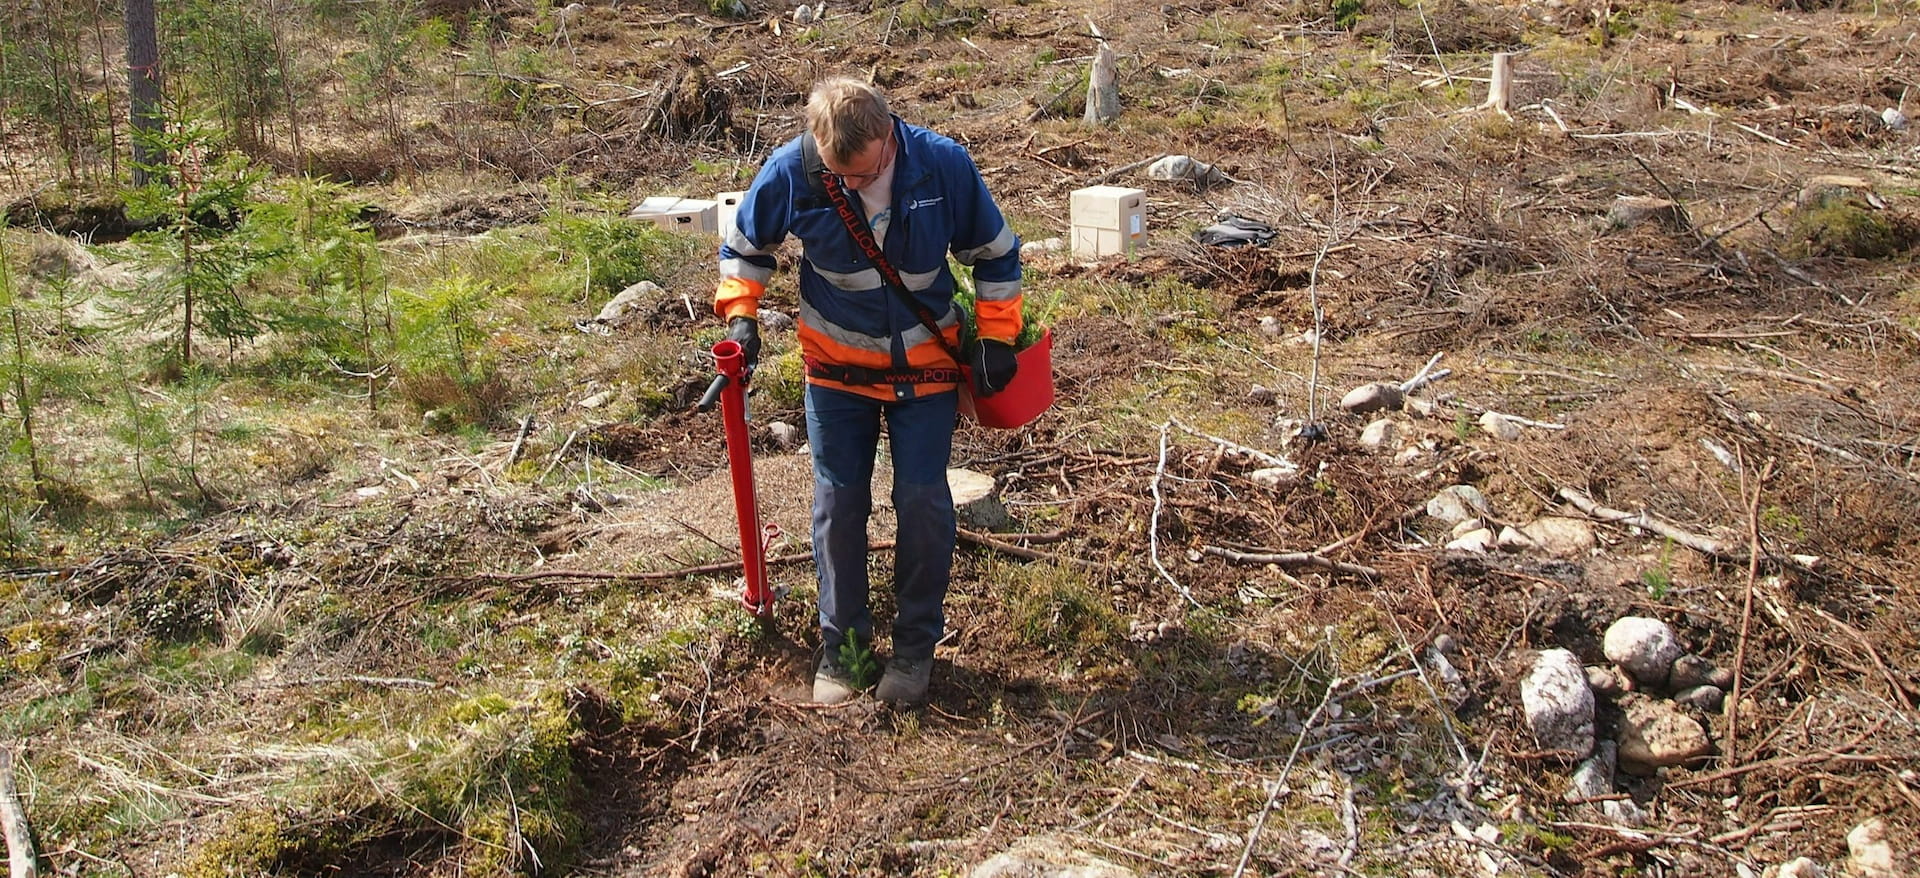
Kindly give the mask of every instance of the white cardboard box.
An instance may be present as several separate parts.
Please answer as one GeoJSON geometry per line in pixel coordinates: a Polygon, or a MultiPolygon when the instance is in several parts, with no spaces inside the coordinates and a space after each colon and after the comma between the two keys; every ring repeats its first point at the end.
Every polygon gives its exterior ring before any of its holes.
{"type": "Polygon", "coordinates": [[[718,220],[717,233],[724,237],[733,224],[735,215],[739,205],[746,193],[741,191],[738,192],[722,192],[715,195],[714,199],[718,205],[718,220]]]}
{"type": "Polygon", "coordinates": [[[718,230],[718,203],[714,201],[667,196],[656,196],[645,199],[628,214],[630,218],[651,221],[664,230],[713,234],[718,230]]]}
{"type": "Polygon", "coordinates": [[[1101,257],[1115,255],[1134,256],[1145,239],[1145,233],[1129,234],[1118,229],[1110,229],[1081,226],[1074,226],[1071,231],[1071,247],[1074,254],[1081,257],[1101,257]]]}
{"type": "Polygon", "coordinates": [[[1139,189],[1113,186],[1093,186],[1074,191],[1070,199],[1071,226],[1121,230],[1133,235],[1144,233],[1145,192],[1139,189]]]}

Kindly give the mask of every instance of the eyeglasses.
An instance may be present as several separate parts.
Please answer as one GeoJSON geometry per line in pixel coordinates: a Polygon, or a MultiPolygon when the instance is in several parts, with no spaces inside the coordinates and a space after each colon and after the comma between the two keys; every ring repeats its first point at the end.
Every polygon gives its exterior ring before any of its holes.
{"type": "Polygon", "coordinates": [[[875,181],[886,172],[893,158],[894,150],[894,132],[889,128],[880,157],[870,172],[860,173],[836,173],[837,180],[843,187],[858,188],[875,181]]]}

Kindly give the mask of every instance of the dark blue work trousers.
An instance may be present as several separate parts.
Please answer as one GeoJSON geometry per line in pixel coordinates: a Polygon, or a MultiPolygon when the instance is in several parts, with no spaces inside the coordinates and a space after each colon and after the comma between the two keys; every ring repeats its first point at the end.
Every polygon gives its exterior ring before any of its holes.
{"type": "Polygon", "coordinates": [[[867,562],[873,473],[883,415],[889,436],[893,473],[892,499],[898,522],[894,554],[896,618],[893,630],[893,656],[911,659],[930,658],[944,631],[943,603],[949,585],[956,534],[955,512],[946,475],[957,418],[957,392],[901,400],[885,401],[809,384],[804,399],[815,481],[812,531],[819,586],[819,616],[823,646],[833,655],[849,631],[858,632],[862,645],[872,644],[873,623],[867,562]]]}

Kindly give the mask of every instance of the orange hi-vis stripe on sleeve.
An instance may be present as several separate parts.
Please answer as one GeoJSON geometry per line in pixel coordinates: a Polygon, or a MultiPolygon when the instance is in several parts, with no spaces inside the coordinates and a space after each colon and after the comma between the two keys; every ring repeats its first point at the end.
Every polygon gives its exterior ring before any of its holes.
{"type": "Polygon", "coordinates": [[[978,337],[998,340],[1011,344],[1017,339],[1023,326],[1022,303],[1023,297],[1016,294],[1013,298],[1004,300],[979,300],[975,302],[975,313],[978,337]]]}
{"type": "Polygon", "coordinates": [[[727,277],[720,282],[715,293],[714,311],[723,319],[729,320],[741,316],[757,318],[759,300],[764,293],[764,284],[738,277],[727,277]]]}

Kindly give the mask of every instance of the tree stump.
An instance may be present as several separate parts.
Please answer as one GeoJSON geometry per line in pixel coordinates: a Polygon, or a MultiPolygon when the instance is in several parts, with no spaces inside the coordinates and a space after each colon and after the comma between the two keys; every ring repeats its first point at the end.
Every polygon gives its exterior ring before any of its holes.
{"type": "Polygon", "coordinates": [[[948,469],[947,476],[954,503],[957,521],[960,527],[977,531],[992,531],[1004,529],[1011,521],[1011,516],[999,498],[996,481],[992,476],[965,469],[948,469]]]}

